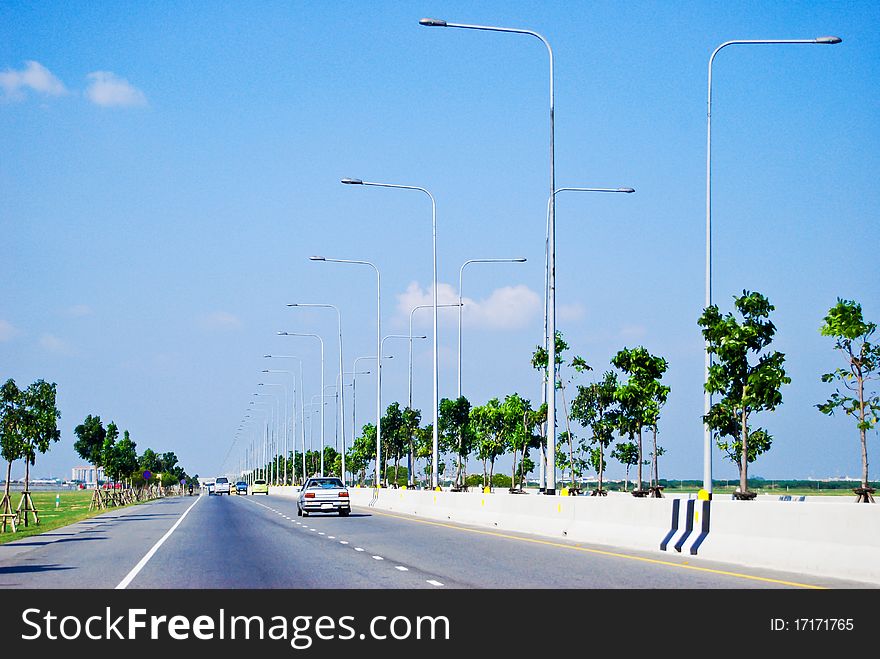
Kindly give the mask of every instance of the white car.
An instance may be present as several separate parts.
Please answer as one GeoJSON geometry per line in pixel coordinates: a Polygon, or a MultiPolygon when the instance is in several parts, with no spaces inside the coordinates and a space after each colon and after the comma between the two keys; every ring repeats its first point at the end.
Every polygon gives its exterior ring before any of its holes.
{"type": "Polygon", "coordinates": [[[297,501],[297,516],[307,516],[313,512],[337,513],[341,516],[349,516],[351,507],[348,489],[340,479],[335,477],[313,477],[308,479],[301,489],[297,501]]]}
{"type": "Polygon", "coordinates": [[[216,477],[212,490],[209,490],[209,494],[211,493],[219,495],[224,494],[230,495],[230,483],[226,477],[216,477]]]}

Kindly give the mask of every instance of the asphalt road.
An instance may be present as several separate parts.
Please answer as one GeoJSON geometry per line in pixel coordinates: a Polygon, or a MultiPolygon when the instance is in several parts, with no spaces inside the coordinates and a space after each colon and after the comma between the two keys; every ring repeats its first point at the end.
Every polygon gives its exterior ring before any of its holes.
{"type": "Polygon", "coordinates": [[[699,559],[570,542],[428,520],[358,507],[346,518],[329,515],[297,516],[294,500],[275,496],[203,496],[170,498],[110,512],[67,527],[0,546],[0,588],[159,588],[409,589],[554,588],[599,589],[657,588],[670,589],[816,588],[873,588],[877,585],[735,566],[699,559]]]}

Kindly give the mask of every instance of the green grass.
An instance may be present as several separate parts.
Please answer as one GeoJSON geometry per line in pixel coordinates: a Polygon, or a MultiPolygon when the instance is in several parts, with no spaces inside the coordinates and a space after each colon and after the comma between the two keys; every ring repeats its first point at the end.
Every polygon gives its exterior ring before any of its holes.
{"type": "MultiPolygon", "coordinates": [[[[34,524],[32,515],[29,515],[27,528],[22,521],[17,522],[17,531],[13,533],[9,524],[5,533],[0,532],[0,544],[39,534],[71,524],[98,515],[108,510],[88,510],[93,494],[93,490],[63,490],[61,491],[31,491],[31,497],[37,510],[40,521],[38,525],[34,524]],[[58,507],[56,507],[56,494],[58,498],[58,507]]],[[[18,491],[10,491],[10,497],[13,509],[18,507],[22,494],[18,491]]]]}

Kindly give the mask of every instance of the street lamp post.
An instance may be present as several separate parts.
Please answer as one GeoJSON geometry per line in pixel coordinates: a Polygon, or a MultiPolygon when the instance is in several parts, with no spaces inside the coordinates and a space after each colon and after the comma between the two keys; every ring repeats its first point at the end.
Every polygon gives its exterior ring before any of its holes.
{"type": "MultiPolygon", "coordinates": [[[[321,357],[321,382],[322,392],[323,394],[324,380],[324,345],[323,340],[319,335],[311,333],[300,333],[279,331],[277,335],[284,336],[304,336],[317,338],[320,343],[321,357]]],[[[324,410],[322,404],[321,409],[321,462],[320,469],[322,476],[324,471],[323,459],[324,437],[324,410]]]]}
{"type": "MultiPolygon", "coordinates": [[[[301,421],[300,425],[303,454],[302,458],[303,472],[303,478],[305,478],[305,430],[304,425],[305,421],[304,410],[304,399],[302,361],[298,356],[290,355],[264,355],[264,358],[280,358],[293,359],[297,360],[299,368],[300,414],[301,421]]],[[[274,372],[270,370],[268,372],[274,372]]]]}
{"type": "MultiPolygon", "coordinates": [[[[296,399],[297,395],[296,376],[293,371],[270,369],[262,369],[261,372],[269,374],[286,374],[291,376],[293,385],[293,395],[291,399],[291,417],[292,431],[289,433],[290,437],[285,435],[283,481],[286,486],[287,483],[287,455],[291,443],[295,450],[295,438],[297,425],[296,422],[296,399]],[[287,440],[292,439],[292,442],[287,440]]],[[[293,481],[293,473],[291,473],[291,481],[293,481]]]]}
{"type": "MultiPolygon", "coordinates": [[[[439,19],[423,18],[418,22],[424,26],[457,28],[523,34],[537,38],[545,45],[549,56],[549,136],[550,208],[548,230],[549,259],[548,259],[550,315],[555,317],[555,189],[555,154],[554,65],[554,58],[552,49],[547,39],[537,32],[531,30],[493,26],[475,25],[452,23],[439,19]]],[[[548,445],[550,441],[549,431],[555,432],[555,393],[549,383],[553,380],[549,380],[546,388],[548,409],[547,415],[548,445]]],[[[555,364],[555,341],[550,341],[548,347],[549,364],[555,364]]],[[[555,494],[555,473],[551,483],[548,482],[547,494],[555,494]]]]}
{"type": "MultiPolygon", "coordinates": [[[[294,307],[331,308],[335,310],[337,316],[338,330],[339,373],[339,379],[342,380],[343,366],[343,340],[341,320],[341,314],[339,308],[332,304],[293,303],[286,306],[294,307]]],[[[344,387],[340,386],[338,392],[342,413],[340,416],[340,433],[343,439],[341,466],[343,477],[345,473],[345,457],[344,442],[345,434],[344,409],[345,405],[344,400],[344,387]]]]}
{"type": "MultiPolygon", "coordinates": [[[[712,306],[711,271],[711,114],[712,92],[712,65],[716,56],[723,48],[733,45],[803,44],[833,45],[841,43],[842,39],[836,36],[825,36],[812,39],[772,40],[733,40],[722,43],[712,53],[708,62],[707,123],[706,191],[706,211],[705,296],[705,308],[712,306]]],[[[712,494],[712,433],[704,417],[704,439],[703,443],[704,453],[703,487],[710,499],[712,494]]],[[[706,339],[704,353],[704,415],[708,416],[712,403],[712,398],[707,389],[710,368],[713,362],[709,351],[708,341],[706,339]]]]}
{"type": "Polygon", "coordinates": [[[433,263],[433,397],[433,432],[432,453],[434,468],[432,478],[432,485],[435,489],[439,485],[437,468],[439,440],[438,432],[439,396],[438,327],[438,311],[437,244],[436,213],[436,205],[434,197],[427,189],[417,186],[371,182],[364,181],[360,179],[345,178],[340,182],[347,184],[414,190],[422,192],[428,196],[431,201],[432,211],[432,241],[433,263]]]}
{"type": "Polygon", "coordinates": [[[633,188],[564,187],[555,189],[548,198],[547,217],[547,241],[545,249],[544,346],[548,359],[542,397],[549,407],[545,431],[546,441],[546,457],[542,450],[539,471],[539,483],[547,494],[555,494],[555,460],[556,446],[555,395],[556,355],[555,332],[555,260],[552,256],[555,250],[551,242],[551,219],[555,213],[555,198],[557,194],[564,191],[630,194],[634,192],[633,188]],[[546,469],[550,466],[549,473],[546,469]]]}
{"type": "MultiPolygon", "coordinates": [[[[333,259],[320,256],[311,256],[310,260],[315,261],[367,265],[373,268],[376,274],[377,290],[376,345],[377,355],[381,355],[381,283],[379,270],[376,265],[371,262],[362,260],[333,259]]],[[[377,400],[376,405],[376,461],[374,486],[378,488],[378,477],[380,470],[379,465],[381,457],[381,360],[379,358],[376,371],[377,400]]]]}
{"type": "Polygon", "coordinates": [[[526,262],[527,258],[522,257],[514,258],[486,258],[470,259],[465,261],[460,268],[459,279],[459,291],[458,346],[458,398],[462,397],[462,335],[463,303],[462,285],[463,281],[463,272],[466,265],[473,263],[491,263],[514,262],[526,262]]]}
{"type": "MultiPolygon", "coordinates": [[[[258,383],[258,386],[275,386],[283,388],[284,394],[279,406],[282,411],[279,415],[283,423],[280,429],[283,433],[284,441],[284,448],[286,449],[287,438],[289,431],[286,413],[283,413],[284,407],[284,402],[287,398],[287,389],[286,385],[274,383],[258,383]]],[[[275,476],[274,478],[276,486],[278,483],[278,470],[277,459],[275,462],[275,476]]],[[[277,439],[275,444],[276,454],[278,453],[277,439]]],[[[286,472],[286,453],[284,457],[285,469],[286,472]]]]}

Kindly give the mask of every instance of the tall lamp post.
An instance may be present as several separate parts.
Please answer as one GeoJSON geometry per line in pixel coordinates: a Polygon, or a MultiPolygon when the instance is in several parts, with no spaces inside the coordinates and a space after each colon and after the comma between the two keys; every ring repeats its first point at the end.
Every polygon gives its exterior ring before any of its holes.
{"type": "MultiPolygon", "coordinates": [[[[295,453],[296,419],[296,399],[297,395],[296,376],[293,371],[270,369],[262,369],[261,373],[274,374],[286,374],[291,376],[293,387],[292,386],[293,395],[291,398],[291,417],[292,428],[289,436],[285,436],[284,457],[284,465],[282,478],[285,485],[287,484],[287,454],[292,443],[295,453]],[[291,437],[293,441],[288,441],[291,437]]],[[[293,474],[291,474],[291,480],[293,480],[293,474]]]]}
{"type": "Polygon", "coordinates": [[[464,268],[471,263],[501,263],[526,262],[527,258],[522,257],[514,258],[486,258],[470,259],[465,261],[460,268],[459,279],[459,291],[458,338],[458,398],[462,397],[462,335],[463,303],[462,285],[464,268]]]}
{"type": "MultiPolygon", "coordinates": [[[[281,410],[280,416],[283,423],[279,424],[279,429],[283,434],[284,439],[283,443],[284,457],[284,471],[286,480],[286,452],[289,429],[287,418],[287,414],[284,412],[285,402],[288,398],[287,393],[287,386],[283,384],[273,383],[261,383],[257,386],[267,386],[282,387],[284,393],[279,406],[281,410]]],[[[275,484],[278,485],[278,466],[276,459],[275,466],[275,484]]],[[[276,455],[278,452],[277,439],[276,441],[276,455]]]]}
{"type": "MultiPolygon", "coordinates": [[[[331,308],[335,310],[337,316],[338,330],[339,373],[339,378],[341,381],[343,370],[343,340],[341,320],[341,314],[339,308],[332,304],[293,303],[286,305],[290,307],[317,308],[331,308]]],[[[340,416],[340,433],[343,439],[343,448],[341,462],[342,475],[344,479],[345,469],[345,458],[344,443],[345,433],[344,410],[345,406],[344,399],[344,387],[340,386],[338,391],[340,402],[340,406],[342,413],[340,416]]]]}
{"type": "MultiPolygon", "coordinates": [[[[712,67],[715,57],[723,48],[733,45],[803,44],[832,45],[842,43],[842,38],[835,36],[823,36],[813,39],[731,40],[721,44],[712,53],[708,62],[707,123],[706,191],[706,205],[705,302],[707,308],[712,305],[711,272],[711,114],[712,92],[712,67]]],[[[703,488],[710,499],[712,494],[712,432],[704,419],[704,469],[703,488]]],[[[712,403],[712,398],[707,389],[710,368],[713,362],[709,351],[708,341],[706,339],[704,353],[704,414],[708,416],[712,403]]]]}
{"type": "Polygon", "coordinates": [[[431,201],[432,211],[432,241],[433,263],[433,397],[433,430],[432,453],[434,468],[432,476],[432,487],[437,488],[439,484],[437,466],[439,447],[438,423],[439,409],[438,327],[438,303],[437,250],[436,205],[434,197],[427,189],[417,186],[371,182],[364,181],[360,179],[346,178],[341,180],[342,184],[372,186],[420,191],[427,195],[431,201]]]}
{"type": "MultiPolygon", "coordinates": [[[[264,358],[280,358],[293,359],[297,360],[299,368],[300,416],[301,421],[300,425],[303,454],[302,458],[303,472],[303,478],[306,473],[305,468],[305,430],[304,425],[305,421],[304,408],[304,396],[302,370],[302,361],[298,356],[290,355],[264,355],[264,358]]],[[[266,370],[263,372],[276,372],[271,370],[266,370]]]]}
{"type": "MultiPolygon", "coordinates": [[[[550,209],[548,227],[548,251],[549,295],[550,315],[555,317],[555,205],[554,201],[555,181],[555,165],[554,72],[554,58],[552,49],[547,39],[537,32],[530,30],[504,27],[450,23],[444,20],[428,18],[424,18],[419,21],[422,26],[437,27],[445,27],[511,33],[529,35],[540,40],[547,49],[549,57],[549,133],[550,209]]],[[[550,431],[555,432],[555,392],[551,386],[552,380],[548,378],[548,383],[545,389],[548,408],[547,416],[548,444],[551,440],[550,431]]],[[[549,341],[548,350],[549,364],[555,364],[555,341],[549,341]]],[[[547,494],[555,494],[555,473],[551,485],[548,481],[547,494]]]]}
{"type": "MultiPolygon", "coordinates": [[[[333,259],[320,256],[312,256],[308,258],[313,261],[367,265],[373,268],[376,274],[377,297],[376,334],[376,345],[377,355],[381,355],[381,282],[379,269],[374,263],[363,260],[333,259]]],[[[374,486],[378,487],[379,479],[381,452],[381,358],[377,363],[376,376],[377,399],[376,406],[376,461],[374,486]]]]}
{"type": "MultiPolygon", "coordinates": [[[[276,333],[281,336],[303,336],[316,338],[320,342],[321,358],[321,390],[323,395],[324,381],[324,345],[323,340],[319,335],[311,333],[300,333],[280,331],[276,333]]],[[[321,409],[321,444],[320,471],[323,476],[324,470],[323,458],[324,450],[324,407],[322,404],[321,409]]]]}
{"type": "Polygon", "coordinates": [[[542,398],[548,405],[547,425],[545,434],[547,439],[546,456],[541,452],[539,482],[547,494],[555,494],[555,474],[556,428],[555,414],[550,414],[550,410],[555,410],[556,394],[555,380],[556,370],[555,365],[556,353],[555,335],[556,331],[555,316],[555,259],[551,258],[556,248],[551,249],[551,219],[555,213],[555,198],[558,193],[565,191],[632,194],[634,188],[563,187],[555,189],[548,198],[547,217],[547,242],[545,253],[544,346],[548,359],[542,398]],[[548,472],[547,466],[551,466],[548,472]]]}

